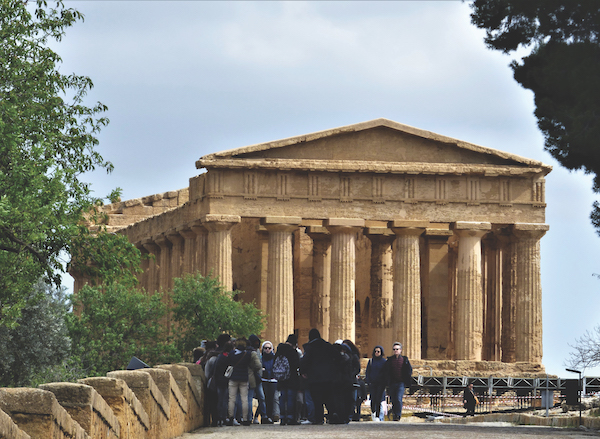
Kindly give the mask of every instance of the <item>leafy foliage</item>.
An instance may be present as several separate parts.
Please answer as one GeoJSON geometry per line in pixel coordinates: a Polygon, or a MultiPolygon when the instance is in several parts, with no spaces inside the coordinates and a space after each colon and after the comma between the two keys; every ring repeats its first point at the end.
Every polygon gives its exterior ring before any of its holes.
{"type": "Polygon", "coordinates": [[[40,281],[31,292],[28,298],[31,304],[25,306],[15,328],[0,327],[0,386],[27,386],[51,369],[56,370],[62,369],[68,361],[71,345],[64,318],[69,306],[63,289],[54,289],[40,281]]]}
{"type": "Polygon", "coordinates": [[[228,333],[237,337],[247,336],[253,333],[260,333],[264,325],[264,317],[261,311],[255,307],[254,303],[244,304],[233,300],[235,295],[241,293],[240,291],[232,292],[226,291],[217,279],[209,276],[203,277],[200,273],[188,274],[179,279],[174,279],[172,298],[174,304],[173,317],[177,324],[177,345],[181,352],[186,353],[190,352],[204,339],[215,339],[222,333],[228,333]]]}
{"type": "Polygon", "coordinates": [[[112,370],[120,370],[125,368],[133,355],[149,363],[154,364],[179,360],[167,339],[163,320],[167,309],[161,300],[161,295],[148,295],[144,292],[123,284],[112,282],[99,286],[84,286],[73,300],[74,312],[67,316],[68,327],[72,340],[72,352],[89,376],[103,375],[112,370]]]}
{"type": "MultiPolygon", "coordinates": [[[[101,228],[93,232],[88,227],[81,225],[78,233],[67,247],[72,255],[71,269],[78,274],[89,280],[91,284],[117,282],[123,286],[132,287],[138,284],[137,276],[141,271],[140,264],[142,257],[141,253],[124,235],[108,233],[101,228]]],[[[88,220],[93,223],[101,221],[93,214],[88,220]]]]}
{"type": "Polygon", "coordinates": [[[29,293],[36,282],[43,277],[59,285],[61,273],[64,269],[61,254],[81,230],[78,226],[82,218],[82,212],[87,212],[93,204],[88,185],[80,180],[81,174],[99,167],[110,171],[113,167],[94,149],[98,144],[97,133],[109,120],[100,116],[107,108],[99,103],[91,107],[84,106],[84,98],[93,85],[89,78],[72,74],[64,75],[59,70],[60,57],[48,47],[49,41],[62,39],[67,28],[83,18],[80,13],[57,2],[50,8],[45,1],[38,0],[33,6],[21,0],[0,0],[0,171],[0,325],[14,326],[19,318],[21,310],[30,300],[29,293]]]}
{"type": "Polygon", "coordinates": [[[598,43],[600,32],[600,9],[597,0],[474,0],[471,5],[473,12],[471,16],[473,24],[478,27],[486,30],[486,43],[490,48],[507,53],[515,50],[520,46],[541,45],[549,41],[570,43],[589,42],[598,43]]]}
{"type": "MultiPolygon", "coordinates": [[[[532,47],[532,52],[519,63],[513,60],[512,65],[515,80],[534,93],[538,125],[545,137],[545,149],[565,167],[571,170],[583,169],[586,173],[594,174],[593,190],[600,194],[600,151],[597,140],[600,134],[600,19],[600,4],[594,0],[577,1],[567,0],[474,0],[472,4],[472,22],[477,26],[486,30],[486,42],[489,47],[507,53],[522,47],[532,47]]],[[[600,205],[596,201],[591,216],[592,222],[600,234],[600,205]]]]}

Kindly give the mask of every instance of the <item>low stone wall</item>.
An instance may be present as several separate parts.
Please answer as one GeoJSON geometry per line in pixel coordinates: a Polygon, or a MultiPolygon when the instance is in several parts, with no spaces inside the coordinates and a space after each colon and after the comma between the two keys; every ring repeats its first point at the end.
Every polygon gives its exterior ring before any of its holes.
{"type": "Polygon", "coordinates": [[[147,438],[147,432],[150,428],[150,418],[135,395],[123,380],[105,377],[96,377],[79,380],[79,382],[93,387],[102,397],[112,410],[119,422],[121,438],[147,438]]]}
{"type": "Polygon", "coordinates": [[[118,439],[120,436],[120,428],[118,420],[108,405],[104,400],[94,389],[94,388],[84,384],[66,383],[52,383],[39,386],[42,389],[52,392],[55,396],[58,402],[77,423],[83,428],[90,437],[101,437],[109,439],[118,439]]]}
{"type": "Polygon", "coordinates": [[[58,402],[53,393],[42,389],[24,388],[1,388],[0,393],[0,409],[10,416],[17,426],[33,439],[41,438],[52,439],[89,439],[88,435],[78,423],[73,420],[67,412],[58,402]]]}
{"type": "MultiPolygon", "coordinates": [[[[566,427],[577,428],[579,425],[579,416],[553,416],[547,417],[521,413],[493,413],[461,418],[449,418],[441,419],[440,422],[445,423],[455,423],[462,424],[482,422],[506,422],[521,425],[530,425],[556,427],[566,427]]],[[[583,416],[582,419],[582,425],[590,429],[600,429],[600,417],[583,416]]]]}
{"type": "Polygon", "coordinates": [[[9,415],[4,412],[0,410],[0,438],[5,439],[3,438],[26,439],[31,439],[31,437],[27,434],[18,428],[9,415]]]}
{"type": "Polygon", "coordinates": [[[165,365],[133,371],[110,371],[107,376],[82,379],[77,383],[51,383],[42,385],[39,389],[25,388],[0,388],[0,439],[63,439],[170,439],[194,430],[203,425],[203,393],[202,380],[196,378],[198,365],[165,365]]]}

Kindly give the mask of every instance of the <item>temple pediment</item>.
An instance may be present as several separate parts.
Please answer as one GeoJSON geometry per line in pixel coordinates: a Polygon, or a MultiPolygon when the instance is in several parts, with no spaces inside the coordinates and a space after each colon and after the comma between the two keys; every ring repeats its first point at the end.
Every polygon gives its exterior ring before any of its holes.
{"type": "Polygon", "coordinates": [[[371,121],[270,142],[253,145],[206,155],[196,162],[197,168],[260,168],[301,169],[340,172],[367,171],[399,173],[406,172],[467,173],[516,173],[531,172],[547,174],[552,168],[540,162],[504,152],[472,144],[384,119],[377,119],[371,121]]]}

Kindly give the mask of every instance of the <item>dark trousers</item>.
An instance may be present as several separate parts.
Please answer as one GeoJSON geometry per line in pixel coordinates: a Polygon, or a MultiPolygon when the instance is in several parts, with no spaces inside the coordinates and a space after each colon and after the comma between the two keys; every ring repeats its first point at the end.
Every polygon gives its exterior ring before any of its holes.
{"type": "Polygon", "coordinates": [[[309,384],[310,395],[311,395],[314,406],[314,424],[322,424],[324,420],[324,406],[326,406],[329,416],[335,412],[332,402],[333,390],[331,383],[316,383],[314,384],[309,384]]]}
{"type": "Polygon", "coordinates": [[[277,389],[277,382],[266,382],[266,381],[262,383],[265,396],[266,413],[269,418],[274,418],[273,408],[274,410],[274,401],[275,393],[277,389]]]}
{"type": "Polygon", "coordinates": [[[383,401],[385,389],[385,385],[379,384],[370,384],[371,407],[371,411],[376,414],[377,417],[379,417],[381,408],[381,402],[383,401]]]}

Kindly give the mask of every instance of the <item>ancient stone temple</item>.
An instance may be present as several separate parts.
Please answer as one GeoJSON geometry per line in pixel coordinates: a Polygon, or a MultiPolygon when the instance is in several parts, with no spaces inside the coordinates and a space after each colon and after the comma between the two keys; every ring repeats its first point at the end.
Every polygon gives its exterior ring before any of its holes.
{"type": "Polygon", "coordinates": [[[189,188],[108,205],[109,227],[126,235],[140,250],[157,256],[146,263],[140,284],[148,291],[171,288],[173,278],[188,272],[214,273],[230,289],[242,289],[241,301],[253,301],[269,315],[263,338],[278,343],[295,331],[303,344],[311,327],[317,327],[326,340],[353,339],[364,354],[370,354],[377,343],[389,349],[394,341],[401,341],[412,362],[427,364],[427,360],[463,360],[527,364],[540,371],[542,355],[542,299],[540,277],[540,239],[548,229],[545,219],[544,178],[552,168],[540,162],[461,141],[382,119],[207,155],[196,161],[196,167],[207,171],[189,179],[189,188]]]}

